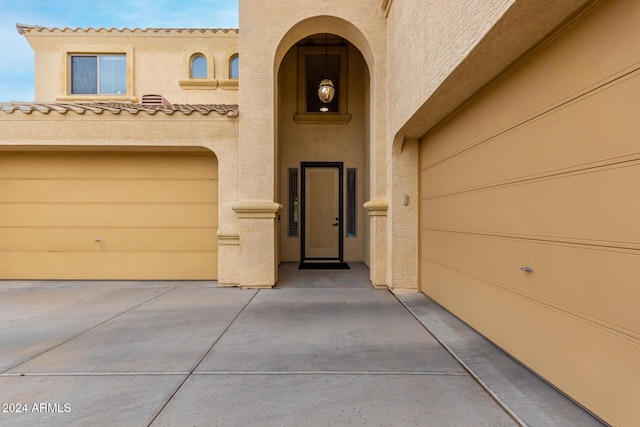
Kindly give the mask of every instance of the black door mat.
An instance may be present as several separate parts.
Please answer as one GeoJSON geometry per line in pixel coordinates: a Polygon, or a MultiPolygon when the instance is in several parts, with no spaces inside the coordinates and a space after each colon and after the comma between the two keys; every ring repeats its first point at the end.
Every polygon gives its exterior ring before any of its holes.
{"type": "Polygon", "coordinates": [[[305,263],[299,263],[299,269],[351,269],[347,263],[333,262],[309,262],[305,263]]]}

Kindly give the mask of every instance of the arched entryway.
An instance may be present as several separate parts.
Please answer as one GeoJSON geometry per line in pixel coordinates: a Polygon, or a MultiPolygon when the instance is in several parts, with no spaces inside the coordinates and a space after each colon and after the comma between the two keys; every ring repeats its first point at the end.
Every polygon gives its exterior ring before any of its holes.
{"type": "Polygon", "coordinates": [[[330,32],[317,32],[323,28],[319,17],[316,24],[308,29],[309,34],[294,41],[288,49],[283,49],[282,59],[277,67],[276,116],[277,201],[283,206],[278,223],[279,262],[362,262],[369,264],[369,230],[368,217],[362,206],[369,199],[370,175],[370,75],[366,60],[360,50],[346,38],[330,32]],[[323,104],[318,98],[317,88],[324,77],[330,77],[337,91],[332,102],[323,104]]]}

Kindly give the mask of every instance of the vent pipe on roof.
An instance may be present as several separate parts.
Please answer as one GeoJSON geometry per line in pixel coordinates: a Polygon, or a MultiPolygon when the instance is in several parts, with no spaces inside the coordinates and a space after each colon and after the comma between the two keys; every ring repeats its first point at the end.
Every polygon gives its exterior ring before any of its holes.
{"type": "Polygon", "coordinates": [[[166,107],[171,106],[171,103],[165,99],[162,95],[148,94],[142,96],[141,105],[145,106],[149,106],[166,107]]]}

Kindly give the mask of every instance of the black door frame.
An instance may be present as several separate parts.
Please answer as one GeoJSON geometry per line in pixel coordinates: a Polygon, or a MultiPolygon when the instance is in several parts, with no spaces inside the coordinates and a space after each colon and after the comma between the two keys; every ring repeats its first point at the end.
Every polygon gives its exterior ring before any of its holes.
{"type": "Polygon", "coordinates": [[[344,256],[343,218],[344,204],[344,191],[343,162],[301,162],[301,173],[300,228],[300,240],[301,244],[300,251],[300,262],[311,261],[337,261],[343,264],[344,256]],[[306,167],[315,167],[338,168],[339,183],[338,184],[339,189],[338,196],[339,201],[338,228],[339,237],[338,240],[338,258],[305,258],[305,243],[306,199],[305,189],[306,187],[306,167]]]}

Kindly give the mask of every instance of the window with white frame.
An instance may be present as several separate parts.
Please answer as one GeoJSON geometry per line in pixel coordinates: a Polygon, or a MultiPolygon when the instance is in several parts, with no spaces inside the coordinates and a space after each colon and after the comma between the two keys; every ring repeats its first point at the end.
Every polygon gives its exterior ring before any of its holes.
{"type": "Polygon", "coordinates": [[[93,94],[98,95],[124,95],[127,93],[126,58],[126,54],[110,54],[88,55],[71,55],[70,59],[71,79],[71,95],[78,95],[93,94]]]}

